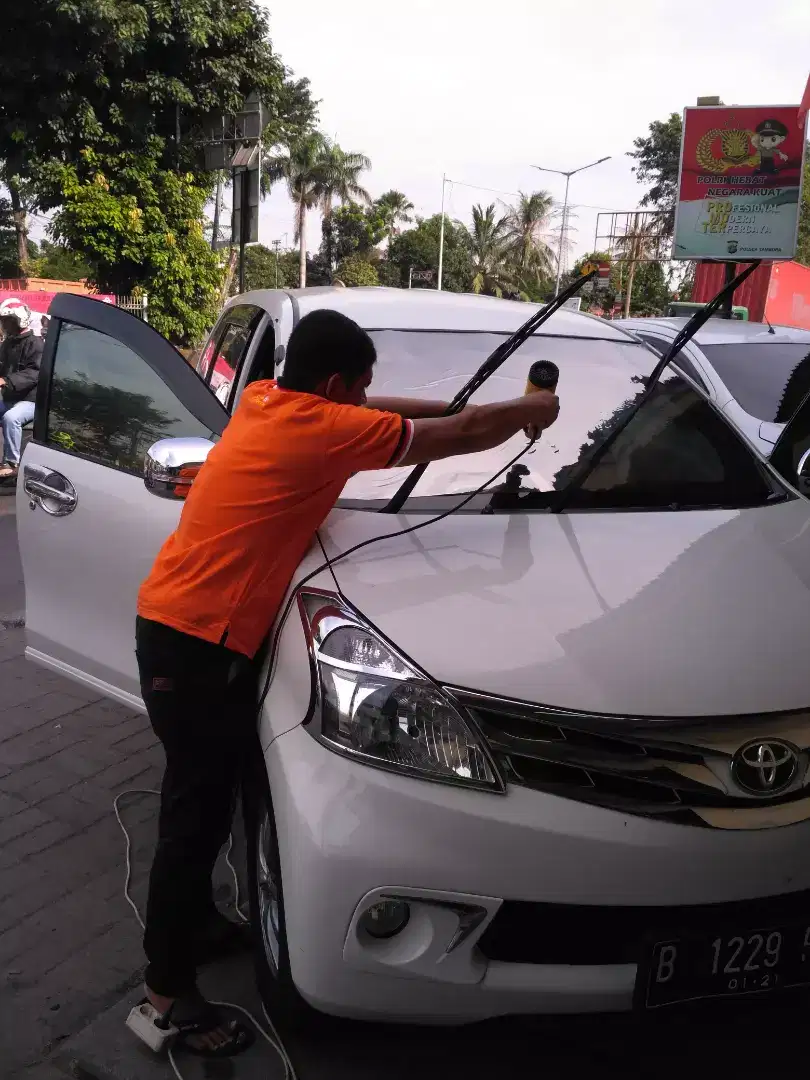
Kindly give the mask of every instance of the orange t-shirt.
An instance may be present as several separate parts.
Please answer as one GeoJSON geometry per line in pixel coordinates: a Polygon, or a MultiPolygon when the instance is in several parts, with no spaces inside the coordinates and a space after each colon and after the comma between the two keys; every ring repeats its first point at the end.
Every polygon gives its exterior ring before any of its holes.
{"type": "Polygon", "coordinates": [[[273,380],[248,385],[219,443],[213,448],[190,490],[176,531],[167,539],[138,595],[139,615],[252,657],[271,627],[293,575],[315,534],[333,507],[349,477],[356,472],[395,466],[405,456],[412,436],[412,423],[393,413],[334,403],[315,395],[280,389],[273,380]]]}

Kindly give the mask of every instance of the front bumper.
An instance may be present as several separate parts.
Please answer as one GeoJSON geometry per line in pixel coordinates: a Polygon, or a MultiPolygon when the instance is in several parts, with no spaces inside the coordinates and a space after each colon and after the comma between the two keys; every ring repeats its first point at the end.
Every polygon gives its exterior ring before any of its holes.
{"type": "MultiPolygon", "coordinates": [[[[584,948],[573,933],[569,953],[556,932],[546,954],[538,941],[560,916],[592,906],[595,921],[609,928],[621,909],[657,909],[670,927],[679,907],[751,901],[810,890],[810,822],[759,831],[727,831],[671,824],[626,815],[521,788],[513,788],[503,797],[385,773],[334,754],[298,727],[272,742],[266,754],[279,838],[292,976],[300,992],[313,1006],[332,1014],[416,1022],[461,1023],[505,1014],[619,1011],[631,1008],[637,965],[626,941],[622,953],[594,937],[584,948]],[[360,915],[379,895],[407,897],[412,909],[411,921],[400,935],[382,942],[369,939],[358,927],[360,915]],[[484,910],[473,931],[448,952],[465,909],[484,910]],[[526,935],[525,959],[521,958],[520,935],[526,935]],[[503,933],[508,912],[513,934],[503,933]]],[[[639,918],[639,930],[659,920],[639,918]]]]}

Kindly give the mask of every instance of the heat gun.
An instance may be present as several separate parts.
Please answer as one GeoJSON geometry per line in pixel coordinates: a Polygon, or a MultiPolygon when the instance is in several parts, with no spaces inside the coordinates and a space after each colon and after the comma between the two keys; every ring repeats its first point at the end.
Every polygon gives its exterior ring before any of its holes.
{"type": "MultiPolygon", "coordinates": [[[[539,360],[531,365],[524,393],[526,395],[541,391],[556,392],[559,375],[559,367],[554,363],[547,360],[539,360]]],[[[539,437],[539,433],[534,426],[530,426],[525,429],[526,436],[533,440],[539,437]]]]}

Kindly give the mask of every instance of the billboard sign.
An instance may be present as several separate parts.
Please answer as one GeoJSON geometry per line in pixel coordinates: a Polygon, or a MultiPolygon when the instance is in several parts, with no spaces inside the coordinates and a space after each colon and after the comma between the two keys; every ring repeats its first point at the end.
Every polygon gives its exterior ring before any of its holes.
{"type": "Polygon", "coordinates": [[[742,262],[760,259],[770,260],[791,259],[795,254],[805,147],[804,124],[799,118],[799,106],[723,107],[688,107],[684,112],[678,194],[672,255],[674,259],[710,259],[742,262]]]}

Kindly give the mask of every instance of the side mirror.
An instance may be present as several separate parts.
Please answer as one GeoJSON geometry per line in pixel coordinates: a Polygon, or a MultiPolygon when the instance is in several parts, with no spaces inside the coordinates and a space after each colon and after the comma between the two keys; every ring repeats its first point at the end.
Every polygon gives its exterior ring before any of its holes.
{"type": "Polygon", "coordinates": [[[184,500],[197,474],[215,444],[203,438],[175,438],[161,440],[152,445],[146,455],[144,467],[144,484],[151,493],[157,496],[169,499],[184,500]]]}
{"type": "Polygon", "coordinates": [[[810,497],[810,448],[802,454],[799,460],[797,468],[797,486],[799,491],[804,495],[810,497]]]}

